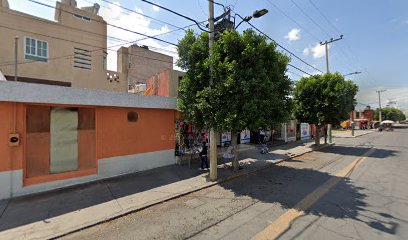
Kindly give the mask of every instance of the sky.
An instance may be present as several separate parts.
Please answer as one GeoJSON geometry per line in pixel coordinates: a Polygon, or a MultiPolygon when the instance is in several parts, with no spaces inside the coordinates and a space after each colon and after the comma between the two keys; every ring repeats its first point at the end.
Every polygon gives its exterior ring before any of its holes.
{"type": "MultiPolygon", "coordinates": [[[[251,23],[289,50],[313,66],[322,71],[326,71],[325,49],[318,43],[332,38],[336,39],[342,34],[344,38],[329,45],[329,68],[331,72],[337,71],[343,74],[359,71],[361,74],[347,76],[359,86],[358,102],[357,109],[363,109],[367,104],[374,108],[378,107],[378,96],[375,90],[387,90],[381,94],[383,107],[390,100],[396,101],[398,107],[408,112],[408,0],[387,1],[383,0],[344,0],[340,1],[314,0],[218,0],[215,1],[232,8],[234,13],[244,16],[252,15],[253,11],[265,8],[270,12],[260,18],[252,19],[251,23]]],[[[138,0],[76,0],[79,7],[87,6],[97,3],[101,6],[100,14],[109,23],[149,35],[162,34],[159,38],[176,44],[183,36],[185,32],[176,28],[189,25],[193,22],[138,0]],[[137,12],[160,20],[148,19],[137,12]],[[133,12],[128,11],[120,7],[130,8],[133,12]]],[[[183,14],[198,21],[208,20],[208,0],[153,0],[158,4],[183,14]]],[[[116,56],[115,52],[119,45],[126,45],[123,40],[132,41],[142,38],[136,34],[113,28],[108,26],[108,46],[110,50],[108,56],[108,68],[116,70],[116,56]]],[[[54,10],[26,0],[9,0],[10,8],[52,20],[54,15],[54,10]]],[[[172,56],[177,60],[177,54],[174,46],[151,39],[146,39],[137,43],[150,46],[152,50],[161,52],[172,56]]],[[[292,64],[310,74],[318,74],[316,70],[292,57],[292,64]]],[[[297,80],[306,74],[290,67],[288,74],[293,80],[297,80]]],[[[215,16],[223,14],[223,7],[215,5],[215,16]]],[[[55,6],[55,0],[36,0],[36,1],[55,6]]],[[[244,22],[237,30],[242,31],[251,27],[244,22]]],[[[196,27],[192,27],[197,32],[201,31],[196,27]]]]}

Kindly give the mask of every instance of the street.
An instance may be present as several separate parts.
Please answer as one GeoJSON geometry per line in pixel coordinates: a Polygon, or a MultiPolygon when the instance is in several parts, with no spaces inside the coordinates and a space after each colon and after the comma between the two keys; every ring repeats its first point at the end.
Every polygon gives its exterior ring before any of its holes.
{"type": "Polygon", "coordinates": [[[406,239],[408,235],[408,173],[408,129],[396,129],[392,132],[376,132],[356,138],[335,138],[335,145],[324,149],[309,153],[264,170],[195,192],[154,206],[74,233],[60,238],[65,240],[72,239],[252,239],[381,239],[406,239]]]}

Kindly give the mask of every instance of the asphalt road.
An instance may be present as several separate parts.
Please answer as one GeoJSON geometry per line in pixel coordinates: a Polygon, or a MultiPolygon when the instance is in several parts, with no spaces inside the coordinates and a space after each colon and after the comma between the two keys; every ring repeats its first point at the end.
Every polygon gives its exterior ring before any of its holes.
{"type": "Polygon", "coordinates": [[[281,239],[408,239],[408,129],[397,129],[393,132],[378,132],[351,139],[335,139],[336,145],[316,152],[310,153],[255,174],[243,177],[203,190],[185,196],[66,236],[61,239],[233,239],[270,238],[274,236],[281,239]]]}

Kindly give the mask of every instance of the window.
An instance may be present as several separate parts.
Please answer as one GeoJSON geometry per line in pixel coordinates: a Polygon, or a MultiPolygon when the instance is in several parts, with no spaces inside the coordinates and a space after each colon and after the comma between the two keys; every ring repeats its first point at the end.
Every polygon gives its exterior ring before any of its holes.
{"type": "Polygon", "coordinates": [[[30,60],[46,62],[48,61],[48,43],[45,41],[34,39],[35,38],[26,37],[25,40],[25,59],[30,60]]]}
{"type": "Polygon", "coordinates": [[[77,14],[72,14],[77,18],[78,18],[82,20],[90,21],[91,20],[90,17],[84,16],[77,14]]]}

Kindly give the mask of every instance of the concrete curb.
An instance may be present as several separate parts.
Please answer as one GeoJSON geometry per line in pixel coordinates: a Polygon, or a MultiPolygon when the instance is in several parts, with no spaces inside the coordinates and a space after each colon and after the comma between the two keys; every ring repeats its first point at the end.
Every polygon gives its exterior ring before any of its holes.
{"type": "Polygon", "coordinates": [[[119,212],[105,219],[101,220],[97,220],[79,228],[68,230],[63,233],[56,233],[45,238],[48,239],[55,239],[89,228],[97,225],[103,223],[125,216],[133,213],[174,199],[179,198],[188,194],[196,192],[216,185],[222,183],[232,180],[236,178],[248,175],[265,170],[273,166],[302,155],[331,146],[335,145],[335,143],[324,145],[312,149],[312,148],[302,153],[294,154],[283,159],[268,163],[264,166],[251,170],[244,170],[230,176],[225,177],[214,182],[207,182],[207,184],[197,187],[193,189],[186,190],[163,198],[152,201],[137,207],[127,209],[126,212],[119,212]]]}

